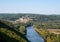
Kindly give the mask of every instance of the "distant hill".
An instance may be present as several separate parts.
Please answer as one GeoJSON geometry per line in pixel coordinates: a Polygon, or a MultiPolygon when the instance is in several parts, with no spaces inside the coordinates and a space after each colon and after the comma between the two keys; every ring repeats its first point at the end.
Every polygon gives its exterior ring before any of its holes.
{"type": "Polygon", "coordinates": [[[22,16],[31,18],[35,21],[42,21],[43,22],[51,20],[50,21],[60,20],[60,15],[43,15],[37,14],[33,14],[29,13],[31,14],[27,13],[15,13],[17,14],[10,13],[12,14],[8,13],[0,13],[0,19],[11,20],[15,21],[16,20],[22,17],[22,16]]]}

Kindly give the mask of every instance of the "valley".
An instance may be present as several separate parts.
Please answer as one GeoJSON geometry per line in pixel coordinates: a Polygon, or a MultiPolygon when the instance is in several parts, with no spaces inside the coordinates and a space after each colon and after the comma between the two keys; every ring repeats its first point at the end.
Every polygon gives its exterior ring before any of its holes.
{"type": "Polygon", "coordinates": [[[1,15],[0,13],[0,39],[2,42],[6,41],[7,42],[11,41],[9,42],[60,42],[59,38],[60,40],[60,15],[47,15],[33,14],[28,14],[24,13],[26,14],[21,13],[17,14],[6,14],[2,13],[1,15]],[[32,26],[34,27],[31,27],[32,26]]]}

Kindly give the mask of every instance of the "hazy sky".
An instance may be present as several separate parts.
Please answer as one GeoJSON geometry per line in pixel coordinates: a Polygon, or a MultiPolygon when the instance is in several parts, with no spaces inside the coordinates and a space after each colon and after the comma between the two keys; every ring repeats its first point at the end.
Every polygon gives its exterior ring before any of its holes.
{"type": "Polygon", "coordinates": [[[60,14],[60,0],[0,0],[0,13],[33,13],[46,14],[60,14]]]}

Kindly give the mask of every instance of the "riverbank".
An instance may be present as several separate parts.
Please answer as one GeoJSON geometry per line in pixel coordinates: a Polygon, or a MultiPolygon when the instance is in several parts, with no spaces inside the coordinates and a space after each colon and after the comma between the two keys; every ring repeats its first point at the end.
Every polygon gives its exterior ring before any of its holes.
{"type": "Polygon", "coordinates": [[[59,40],[60,36],[60,35],[57,35],[53,33],[50,33],[48,30],[40,29],[35,28],[35,31],[39,34],[44,38],[45,42],[60,42],[60,38],[59,40]]]}
{"type": "Polygon", "coordinates": [[[45,35],[45,31],[40,30],[36,28],[34,28],[36,32],[40,35],[41,35],[41,36],[44,40],[44,42],[46,42],[46,40],[44,36],[45,35]]]}

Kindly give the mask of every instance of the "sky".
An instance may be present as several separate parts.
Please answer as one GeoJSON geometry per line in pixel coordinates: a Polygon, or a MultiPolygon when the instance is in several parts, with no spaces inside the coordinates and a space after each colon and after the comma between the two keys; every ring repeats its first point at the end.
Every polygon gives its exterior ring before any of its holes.
{"type": "Polygon", "coordinates": [[[0,13],[29,13],[42,14],[60,14],[60,0],[0,0],[0,13]]]}

